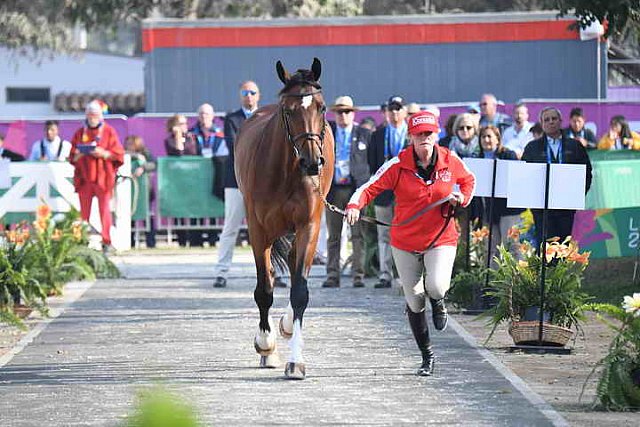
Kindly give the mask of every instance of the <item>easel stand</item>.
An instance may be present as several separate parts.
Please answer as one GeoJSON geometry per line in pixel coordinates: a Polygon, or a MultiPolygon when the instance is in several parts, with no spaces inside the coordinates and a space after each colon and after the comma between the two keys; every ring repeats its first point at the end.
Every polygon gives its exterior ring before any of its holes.
{"type": "Polygon", "coordinates": [[[540,293],[538,341],[538,345],[514,345],[509,348],[509,352],[520,351],[527,353],[534,353],[543,354],[547,353],[556,354],[570,354],[572,349],[563,347],[548,346],[544,345],[543,338],[544,309],[545,297],[545,290],[546,268],[547,263],[546,258],[547,236],[547,221],[549,201],[549,191],[551,163],[546,163],[545,175],[544,200],[544,205],[542,215],[542,229],[541,231],[542,241],[538,248],[539,254],[541,259],[540,278],[540,293]]]}

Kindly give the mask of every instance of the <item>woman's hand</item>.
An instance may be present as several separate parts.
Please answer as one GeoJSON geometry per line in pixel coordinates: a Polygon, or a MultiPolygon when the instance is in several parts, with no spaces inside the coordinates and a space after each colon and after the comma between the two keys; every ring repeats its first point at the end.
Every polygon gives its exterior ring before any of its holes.
{"type": "Polygon", "coordinates": [[[354,225],[359,219],[360,214],[360,210],[355,208],[350,208],[346,210],[346,216],[345,218],[346,222],[350,225],[354,225]]]}
{"type": "Polygon", "coordinates": [[[464,196],[462,193],[458,192],[452,192],[451,194],[452,198],[448,202],[454,206],[460,205],[462,204],[464,200],[464,196]]]}

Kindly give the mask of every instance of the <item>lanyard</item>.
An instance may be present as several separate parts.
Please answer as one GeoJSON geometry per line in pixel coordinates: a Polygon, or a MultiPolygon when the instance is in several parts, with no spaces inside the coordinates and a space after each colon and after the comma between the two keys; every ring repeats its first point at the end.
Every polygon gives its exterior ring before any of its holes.
{"type": "Polygon", "coordinates": [[[556,163],[552,160],[557,160],[558,165],[563,163],[563,156],[562,152],[563,144],[561,139],[559,143],[559,144],[557,157],[553,155],[553,150],[551,149],[551,145],[547,139],[546,144],[547,163],[556,163]]]}
{"type": "Polygon", "coordinates": [[[406,126],[403,126],[401,131],[396,142],[396,147],[391,147],[391,125],[387,125],[385,129],[385,134],[384,149],[385,147],[384,155],[386,159],[397,156],[400,150],[403,148],[407,130],[406,126]]]}

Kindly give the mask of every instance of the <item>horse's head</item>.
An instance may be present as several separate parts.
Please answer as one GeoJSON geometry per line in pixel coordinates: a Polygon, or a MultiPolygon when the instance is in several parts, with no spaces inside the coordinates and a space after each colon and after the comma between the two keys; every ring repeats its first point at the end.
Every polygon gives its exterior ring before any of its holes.
{"type": "Polygon", "coordinates": [[[286,134],[298,161],[298,165],[306,175],[318,175],[320,167],[324,164],[323,151],[326,124],[325,119],[326,106],[321,91],[321,87],[318,82],[321,72],[321,62],[315,57],[310,70],[298,70],[292,76],[287,72],[279,60],[276,65],[278,76],[285,86],[280,92],[280,108],[286,134]]]}

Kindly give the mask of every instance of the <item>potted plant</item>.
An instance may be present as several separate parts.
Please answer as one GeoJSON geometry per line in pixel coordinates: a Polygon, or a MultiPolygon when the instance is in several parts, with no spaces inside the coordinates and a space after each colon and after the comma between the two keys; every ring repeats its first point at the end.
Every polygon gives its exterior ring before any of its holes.
{"type": "Polygon", "coordinates": [[[485,305],[483,300],[484,288],[487,271],[486,265],[487,253],[487,240],[489,233],[488,227],[483,227],[470,231],[469,252],[468,267],[467,269],[466,250],[466,242],[460,241],[458,253],[456,254],[455,271],[452,281],[451,287],[447,295],[447,299],[453,306],[466,309],[467,311],[482,310],[485,305]]]}
{"type": "Polygon", "coordinates": [[[0,322],[5,322],[24,329],[24,325],[21,319],[27,316],[34,308],[46,315],[47,311],[45,303],[46,296],[38,281],[31,276],[27,268],[27,259],[34,249],[29,239],[30,235],[28,228],[24,225],[20,225],[15,230],[6,230],[0,238],[0,322]]]}
{"type": "Polygon", "coordinates": [[[597,313],[599,319],[611,328],[617,333],[613,340],[608,353],[595,367],[593,373],[598,366],[604,366],[597,386],[596,393],[597,404],[603,409],[610,410],[640,410],[640,293],[634,293],[633,296],[624,296],[622,307],[609,304],[589,304],[587,308],[597,313]],[[602,315],[606,315],[618,322],[613,322],[602,315]]]}
{"type": "Polygon", "coordinates": [[[564,346],[573,334],[572,327],[578,328],[580,321],[584,319],[583,311],[590,297],[581,290],[582,277],[589,260],[589,252],[580,253],[577,243],[569,237],[562,242],[555,238],[547,242],[543,257],[528,242],[518,243],[518,233],[512,229],[509,234],[511,238],[509,244],[498,246],[498,254],[495,258],[496,268],[491,271],[491,289],[486,292],[497,302],[485,315],[491,316],[489,322],[493,327],[487,341],[491,338],[497,326],[504,321],[509,322],[509,332],[516,344],[538,344],[540,322],[537,318],[540,308],[540,275],[542,262],[546,263],[546,273],[544,283],[545,302],[542,308],[545,318],[543,325],[543,345],[564,346]],[[524,318],[527,311],[537,313],[531,321],[524,318]],[[512,245],[516,245],[517,251],[511,251],[512,245]]]}

